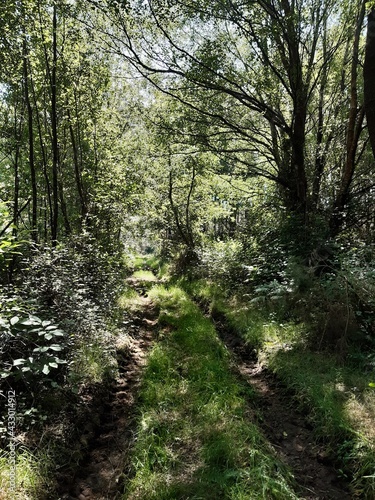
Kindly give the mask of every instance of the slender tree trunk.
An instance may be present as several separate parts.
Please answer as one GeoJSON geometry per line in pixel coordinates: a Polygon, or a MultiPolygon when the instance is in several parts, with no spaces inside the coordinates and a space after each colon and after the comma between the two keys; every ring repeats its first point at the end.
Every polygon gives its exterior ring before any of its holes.
{"type": "MultiPolygon", "coordinates": [[[[18,219],[21,211],[19,209],[20,186],[19,169],[21,141],[24,111],[22,110],[20,114],[19,123],[17,123],[18,119],[17,110],[17,102],[14,108],[14,138],[15,142],[14,165],[14,180],[13,203],[13,216],[12,220],[13,226],[12,233],[14,238],[17,238],[18,232],[18,219]]],[[[16,267],[16,255],[13,255],[12,259],[9,264],[8,273],[8,280],[10,284],[12,282],[13,274],[16,267]]],[[[9,226],[8,224],[1,232],[0,236],[5,233],[9,226]]]]}
{"type": "Polygon", "coordinates": [[[344,221],[344,216],[350,196],[350,188],[355,170],[356,164],[356,156],[360,135],[362,130],[364,115],[364,106],[358,106],[358,77],[359,55],[359,45],[361,32],[365,15],[365,0],[362,0],[361,4],[354,37],[352,57],[350,90],[351,95],[347,129],[345,162],[338,191],[334,202],[332,215],[330,221],[331,236],[336,236],[342,228],[344,221]]]}
{"type": "Polygon", "coordinates": [[[169,189],[168,196],[174,218],[179,235],[186,246],[189,247],[190,243],[189,239],[185,233],[185,232],[180,221],[180,218],[178,209],[175,205],[173,197],[173,177],[172,170],[170,170],[169,175],[169,189]]]}
{"type": "Polygon", "coordinates": [[[23,211],[26,209],[31,201],[31,198],[29,198],[25,204],[19,209],[18,210],[17,215],[16,213],[14,217],[0,232],[0,237],[2,237],[6,232],[13,223],[14,225],[14,221],[18,219],[23,211]]]}
{"type": "Polygon", "coordinates": [[[13,230],[13,236],[16,237],[18,230],[18,220],[19,198],[19,189],[20,185],[19,172],[20,148],[23,123],[23,112],[21,112],[19,126],[17,123],[18,118],[17,115],[17,103],[14,109],[14,135],[15,143],[14,166],[14,187],[13,210],[13,221],[14,225],[13,230]]]}
{"type": "MultiPolygon", "coordinates": [[[[47,199],[47,203],[44,208],[46,215],[48,212],[48,217],[49,227],[52,227],[53,221],[53,210],[51,188],[50,181],[48,173],[48,165],[45,145],[43,137],[42,125],[40,119],[37,100],[33,81],[32,74],[30,74],[30,82],[33,95],[33,103],[35,111],[36,123],[41,152],[42,154],[43,176],[44,176],[46,189],[47,199]]],[[[44,219],[44,238],[45,242],[48,238],[47,223],[47,217],[45,214],[44,219]]]]}
{"type": "Polygon", "coordinates": [[[28,132],[29,154],[29,162],[31,182],[32,192],[32,205],[31,228],[31,236],[33,241],[37,242],[38,238],[37,225],[37,205],[38,201],[37,194],[37,187],[35,163],[34,152],[34,141],[33,118],[33,110],[30,99],[29,90],[28,63],[28,51],[26,38],[24,38],[23,45],[23,60],[24,82],[24,91],[28,120],[28,132]]]}
{"type": "Polygon", "coordinates": [[[61,180],[60,179],[58,183],[59,199],[61,210],[61,212],[64,224],[65,231],[65,235],[68,235],[72,233],[68,214],[67,205],[65,201],[64,194],[63,184],[61,180]]]}
{"type": "Polygon", "coordinates": [[[71,141],[73,152],[73,159],[75,172],[75,176],[77,189],[79,196],[81,208],[81,219],[83,223],[87,213],[87,207],[85,194],[83,185],[82,180],[81,167],[80,163],[75,135],[72,122],[71,115],[69,108],[68,109],[69,130],[70,132],[71,141]]]}
{"type": "Polygon", "coordinates": [[[364,75],[364,103],[369,136],[374,157],[375,159],[375,6],[370,11],[368,18],[367,34],[364,67],[363,73],[364,75]]]}
{"type": "Polygon", "coordinates": [[[52,181],[53,203],[53,219],[51,227],[51,235],[52,245],[55,246],[57,242],[58,221],[59,203],[59,189],[58,185],[59,155],[58,142],[57,119],[57,83],[56,79],[57,63],[57,9],[55,4],[53,10],[53,37],[52,44],[53,56],[51,76],[51,112],[52,134],[52,150],[53,154],[52,169],[52,181]]]}
{"type": "MultiPolygon", "coordinates": [[[[316,141],[315,165],[314,172],[312,195],[312,207],[315,211],[318,205],[321,181],[325,165],[325,153],[323,145],[324,117],[324,98],[326,89],[328,73],[328,66],[325,64],[322,70],[322,75],[319,90],[318,119],[316,141]]],[[[323,59],[327,61],[327,39],[326,26],[327,22],[325,18],[324,25],[322,45],[323,43],[323,59]]]]}
{"type": "Polygon", "coordinates": [[[193,164],[192,171],[192,176],[189,190],[186,204],[185,215],[187,235],[187,237],[189,241],[189,245],[192,250],[194,249],[195,245],[192,227],[191,228],[190,208],[191,196],[192,196],[195,185],[196,173],[195,167],[193,164]]]}

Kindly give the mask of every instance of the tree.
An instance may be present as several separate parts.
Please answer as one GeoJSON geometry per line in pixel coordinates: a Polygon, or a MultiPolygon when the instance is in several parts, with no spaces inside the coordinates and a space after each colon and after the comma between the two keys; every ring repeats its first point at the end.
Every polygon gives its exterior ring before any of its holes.
{"type": "Polygon", "coordinates": [[[88,33],[82,21],[85,15],[85,7],[71,2],[51,2],[47,0],[9,2],[1,14],[3,29],[0,38],[2,63],[0,72],[1,94],[1,140],[0,144],[2,179],[7,184],[3,186],[5,200],[13,201],[13,218],[15,233],[19,224],[23,225],[35,240],[56,242],[58,238],[73,231],[79,231],[86,222],[90,203],[89,197],[95,190],[92,185],[100,181],[91,173],[98,169],[99,155],[94,137],[100,111],[104,104],[110,83],[109,74],[109,60],[93,53],[94,33],[88,33]],[[31,200],[27,207],[30,218],[20,217],[19,208],[30,196],[31,200]],[[12,167],[13,177],[9,175],[8,164],[12,167]]]}
{"type": "Polygon", "coordinates": [[[366,51],[364,65],[364,102],[367,122],[372,149],[375,158],[375,95],[374,91],[375,85],[375,7],[372,5],[368,15],[367,35],[366,44],[366,51]]]}
{"type": "MultiPolygon", "coordinates": [[[[357,172],[361,176],[361,162],[367,141],[363,136],[363,114],[361,84],[357,71],[362,59],[362,36],[365,2],[344,2],[337,0],[259,1],[246,3],[234,1],[206,3],[191,1],[168,2],[163,0],[150,0],[146,3],[132,2],[121,10],[121,2],[90,2],[109,13],[118,30],[112,28],[108,40],[109,49],[125,57],[152,84],[181,103],[195,115],[195,124],[190,123],[181,133],[204,149],[212,151],[224,161],[237,166],[249,176],[262,176],[275,182],[280,192],[281,201],[302,229],[295,236],[297,242],[308,239],[316,213],[323,212],[326,226],[331,225],[323,233],[335,236],[346,227],[346,215],[354,198],[353,187],[357,172]],[[346,144],[345,157],[338,153],[342,142],[346,144]]],[[[354,194],[360,198],[364,192],[359,190],[354,194]]]]}

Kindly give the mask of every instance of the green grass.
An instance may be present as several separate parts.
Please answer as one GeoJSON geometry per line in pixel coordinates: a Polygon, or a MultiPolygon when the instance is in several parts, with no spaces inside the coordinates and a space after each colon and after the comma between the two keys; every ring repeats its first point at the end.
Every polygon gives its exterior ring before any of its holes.
{"type": "Polygon", "coordinates": [[[207,304],[212,312],[218,311],[225,316],[229,327],[240,335],[244,341],[256,350],[262,363],[267,366],[280,378],[293,395],[293,404],[298,405],[305,411],[313,427],[316,440],[325,442],[327,447],[331,449],[341,463],[343,468],[352,478],[353,494],[365,498],[375,498],[375,390],[368,385],[374,378],[358,363],[343,363],[341,359],[327,352],[311,351],[308,347],[306,325],[278,321],[275,314],[270,317],[269,313],[262,311],[261,306],[252,304],[248,301],[234,297],[228,298],[218,286],[202,282],[188,284],[190,294],[207,304]]]}
{"type": "Polygon", "coordinates": [[[154,254],[147,254],[145,255],[130,255],[124,256],[124,262],[127,267],[135,273],[139,271],[142,272],[145,270],[150,271],[156,276],[160,278],[164,276],[168,275],[169,269],[168,263],[163,260],[158,256],[154,254]]]}
{"type": "Polygon", "coordinates": [[[353,490],[363,498],[375,498],[375,391],[368,386],[369,375],[357,366],[343,365],[332,354],[312,352],[297,347],[288,351],[279,350],[269,357],[269,366],[296,395],[295,401],[300,405],[302,409],[308,410],[308,417],[313,426],[316,439],[325,442],[338,456],[346,470],[351,472],[353,476],[353,490]]]}
{"type": "Polygon", "coordinates": [[[0,498],[3,500],[11,500],[18,498],[26,500],[37,499],[41,500],[50,498],[49,494],[53,491],[54,482],[52,476],[52,472],[55,468],[52,456],[47,449],[43,447],[34,453],[24,446],[17,446],[16,451],[17,458],[16,461],[16,490],[12,491],[10,480],[10,473],[11,471],[9,457],[9,453],[5,450],[0,450],[0,498]]]}
{"type": "Polygon", "coordinates": [[[149,270],[138,270],[133,273],[133,277],[138,279],[141,281],[156,281],[157,279],[153,272],[149,270]]]}
{"type": "Polygon", "coordinates": [[[96,340],[86,343],[82,342],[76,349],[74,359],[70,364],[69,379],[71,383],[82,385],[83,384],[104,384],[113,379],[117,372],[117,363],[113,352],[106,350],[104,342],[96,340]]]}
{"type": "Polygon", "coordinates": [[[166,288],[158,285],[150,291],[150,296],[160,307],[160,322],[165,328],[160,333],[161,339],[154,347],[149,357],[139,400],[139,417],[136,443],[132,460],[133,477],[124,495],[124,499],[214,499],[297,499],[291,485],[292,479],[289,473],[279,462],[253,422],[246,400],[251,390],[240,384],[230,370],[230,355],[219,340],[211,322],[203,316],[197,307],[179,287],[166,288]]]}

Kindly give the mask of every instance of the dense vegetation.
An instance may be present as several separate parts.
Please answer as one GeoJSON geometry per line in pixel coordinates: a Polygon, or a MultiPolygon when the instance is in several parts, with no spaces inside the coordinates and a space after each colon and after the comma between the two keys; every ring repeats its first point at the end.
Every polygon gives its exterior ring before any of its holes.
{"type": "Polygon", "coordinates": [[[82,458],[77,438],[81,433],[87,394],[102,391],[116,376],[115,338],[131,327],[123,320],[131,293],[124,279],[143,266],[175,284],[151,289],[150,295],[161,310],[159,322],[173,326],[175,332],[152,350],[141,393],[141,410],[146,420],[134,451],[133,478],[125,490],[131,498],[178,498],[185,494],[178,467],[183,458],[163,454],[171,441],[182,438],[189,445],[192,434],[201,435],[196,454],[213,464],[209,478],[203,466],[198,472],[195,494],[209,499],[211,482],[225,498],[294,498],[293,481],[280,464],[280,475],[272,476],[275,459],[252,422],[246,422],[246,398],[230,371],[226,352],[188,295],[214,317],[219,314],[292,393],[294,404],[309,411],[316,439],[325,442],[352,485],[353,496],[374,498],[375,325],[375,96],[375,6],[364,0],[219,0],[212,2],[152,0],[10,0],[0,10],[0,312],[1,343],[0,480],[6,496],[9,492],[9,390],[17,394],[17,488],[25,498],[53,497],[56,486],[55,468],[82,458]],[[186,418],[209,403],[205,392],[206,368],[212,372],[211,389],[218,396],[197,428],[168,425],[154,411],[158,404],[172,405],[186,418]],[[172,481],[159,497],[152,496],[165,480],[151,459],[141,460],[159,427],[157,463],[161,470],[176,467],[172,481]],[[191,403],[177,397],[181,374],[171,367],[172,360],[186,370],[191,403]],[[260,457],[249,480],[245,458],[250,444],[260,457]],[[225,462],[216,461],[215,445],[225,452],[225,462]],[[220,425],[224,432],[218,441],[211,435],[220,425]],[[218,481],[225,468],[229,475],[218,481]],[[240,423],[231,433],[233,420],[240,423]]]}

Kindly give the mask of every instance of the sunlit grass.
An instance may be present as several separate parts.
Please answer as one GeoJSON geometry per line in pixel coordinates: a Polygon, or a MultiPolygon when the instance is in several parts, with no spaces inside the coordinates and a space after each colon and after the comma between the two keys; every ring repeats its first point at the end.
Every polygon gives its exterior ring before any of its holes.
{"type": "Polygon", "coordinates": [[[137,270],[139,271],[135,271],[132,276],[135,278],[136,278],[141,281],[157,281],[157,279],[153,272],[149,270],[137,270]]]}
{"type": "Polygon", "coordinates": [[[340,364],[335,357],[326,353],[313,353],[299,348],[288,352],[279,351],[269,358],[269,365],[296,394],[295,401],[305,409],[312,424],[317,439],[325,441],[341,459],[344,466],[351,470],[354,477],[353,486],[355,491],[360,491],[364,498],[372,498],[375,493],[375,391],[368,386],[368,374],[358,367],[340,364]]]}
{"type": "Polygon", "coordinates": [[[47,500],[53,488],[52,470],[54,469],[51,457],[46,450],[40,449],[35,454],[23,446],[17,446],[16,451],[16,479],[15,484],[16,488],[14,491],[10,482],[10,474],[11,470],[9,458],[9,453],[5,450],[0,450],[0,496],[1,500],[13,500],[17,498],[24,500],[47,500]]]}
{"type": "Polygon", "coordinates": [[[142,305],[144,300],[134,289],[129,287],[124,289],[124,290],[117,300],[117,305],[121,312],[127,311],[131,312],[140,309],[142,305]]]}
{"type": "Polygon", "coordinates": [[[159,278],[168,276],[170,264],[163,260],[157,255],[153,254],[148,254],[144,255],[126,255],[124,258],[124,262],[126,266],[130,270],[135,273],[139,271],[143,272],[144,270],[153,272],[152,273],[159,278]]]}
{"type": "Polygon", "coordinates": [[[144,376],[140,399],[137,439],[132,462],[134,476],[123,498],[162,499],[192,498],[265,499],[296,498],[290,484],[291,478],[286,470],[278,461],[255,425],[249,422],[244,394],[250,392],[239,383],[230,370],[230,355],[218,337],[209,319],[205,318],[182,290],[176,286],[169,289],[157,285],[148,294],[159,306],[162,323],[166,328],[163,339],[152,349],[144,376]]]}
{"type": "Polygon", "coordinates": [[[114,354],[107,349],[104,343],[97,340],[93,340],[89,342],[80,344],[75,351],[74,358],[71,362],[69,378],[73,384],[82,384],[86,383],[91,384],[103,383],[107,382],[115,376],[117,368],[117,364],[114,354]]]}

